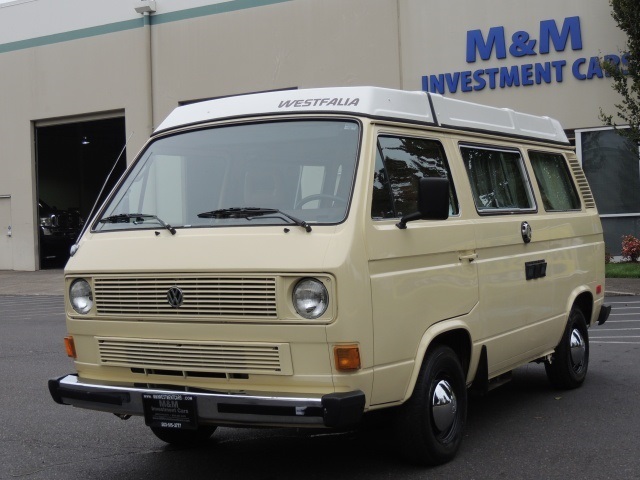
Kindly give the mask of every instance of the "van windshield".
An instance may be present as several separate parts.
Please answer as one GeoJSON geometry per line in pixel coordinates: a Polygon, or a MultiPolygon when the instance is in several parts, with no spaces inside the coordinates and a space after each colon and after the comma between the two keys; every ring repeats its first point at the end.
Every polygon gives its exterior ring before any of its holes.
{"type": "Polygon", "coordinates": [[[187,132],[161,138],[151,143],[112,197],[93,227],[95,231],[105,231],[146,228],[172,228],[271,225],[298,225],[308,229],[310,224],[332,224],[341,222],[346,218],[353,184],[360,138],[359,123],[347,120],[300,120],[296,121],[278,121],[217,127],[187,132]]]}

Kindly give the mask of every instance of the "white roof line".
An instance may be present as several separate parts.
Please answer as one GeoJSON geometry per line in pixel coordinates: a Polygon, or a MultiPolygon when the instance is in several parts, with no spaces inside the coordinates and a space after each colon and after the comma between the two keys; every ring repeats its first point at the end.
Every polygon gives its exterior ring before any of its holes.
{"type": "Polygon", "coordinates": [[[569,142],[559,122],[548,117],[525,114],[509,109],[492,107],[445,97],[420,91],[405,91],[374,87],[338,87],[316,89],[284,90],[215,99],[178,107],[161,123],[156,132],[188,125],[232,117],[255,116],[283,113],[310,113],[327,112],[388,118],[400,120],[516,135],[563,143],[569,142]]]}

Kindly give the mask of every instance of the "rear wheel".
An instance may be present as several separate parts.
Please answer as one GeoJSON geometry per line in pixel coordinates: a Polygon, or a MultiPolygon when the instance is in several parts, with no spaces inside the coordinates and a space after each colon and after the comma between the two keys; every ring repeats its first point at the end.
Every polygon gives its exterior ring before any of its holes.
{"type": "Polygon", "coordinates": [[[402,449],[401,454],[414,462],[427,465],[438,465],[453,459],[458,450],[462,440],[467,408],[467,393],[464,373],[458,357],[452,349],[446,346],[435,346],[427,355],[424,362],[411,399],[401,409],[400,416],[397,426],[398,440],[402,449]]]}
{"type": "Polygon", "coordinates": [[[573,306],[563,336],[550,361],[545,362],[545,369],[550,382],[555,388],[570,389],[579,387],[584,381],[587,373],[589,360],[589,346],[588,331],[585,317],[580,308],[573,306]]]}
{"type": "Polygon", "coordinates": [[[215,431],[217,427],[215,426],[201,426],[194,430],[187,430],[166,428],[154,427],[150,427],[156,437],[165,442],[172,445],[184,446],[191,445],[191,446],[201,444],[207,441],[215,431]]]}

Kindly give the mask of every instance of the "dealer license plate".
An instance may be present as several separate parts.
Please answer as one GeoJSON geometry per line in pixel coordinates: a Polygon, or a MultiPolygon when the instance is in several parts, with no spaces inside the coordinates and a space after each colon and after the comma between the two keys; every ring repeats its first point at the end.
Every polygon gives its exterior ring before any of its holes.
{"type": "Polygon", "coordinates": [[[153,427],[180,429],[197,429],[197,404],[196,399],[193,395],[183,394],[143,394],[142,398],[146,425],[153,427]]]}

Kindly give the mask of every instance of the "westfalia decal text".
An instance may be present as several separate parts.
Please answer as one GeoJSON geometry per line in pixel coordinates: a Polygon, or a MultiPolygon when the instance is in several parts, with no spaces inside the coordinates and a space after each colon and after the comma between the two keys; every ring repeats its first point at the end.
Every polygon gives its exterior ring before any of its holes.
{"type": "Polygon", "coordinates": [[[343,107],[358,106],[360,98],[316,98],[317,99],[291,100],[280,101],[278,108],[302,108],[307,107],[330,106],[341,106],[343,107]]]}
{"type": "MultiPolygon", "coordinates": [[[[563,59],[551,61],[470,70],[422,76],[422,86],[424,91],[443,94],[448,93],[480,91],[487,87],[491,89],[538,85],[563,82],[564,78],[569,74],[580,81],[609,76],[601,69],[599,56],[578,58],[570,63],[563,59]]],[[[541,21],[538,39],[533,38],[527,31],[518,31],[512,34],[510,44],[506,41],[504,25],[490,28],[485,38],[481,30],[467,30],[466,49],[466,62],[473,65],[479,56],[482,61],[491,61],[493,56],[500,61],[509,57],[520,59],[548,54],[553,50],[563,53],[568,43],[573,51],[582,50],[583,46],[580,20],[578,16],[564,18],[561,29],[554,19],[541,21]]],[[[603,60],[617,65],[623,73],[627,75],[628,55],[603,55],[603,60]]]]}

